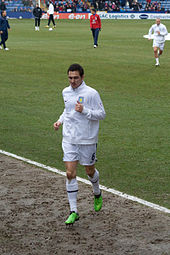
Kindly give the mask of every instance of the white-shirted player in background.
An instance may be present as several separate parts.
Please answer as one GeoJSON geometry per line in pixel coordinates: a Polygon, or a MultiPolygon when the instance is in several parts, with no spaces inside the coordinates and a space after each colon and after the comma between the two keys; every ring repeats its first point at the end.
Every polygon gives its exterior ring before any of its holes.
{"type": "Polygon", "coordinates": [[[159,18],[156,19],[156,24],[152,25],[150,29],[149,30],[149,34],[148,40],[152,40],[151,39],[152,32],[154,35],[153,43],[154,55],[156,60],[156,64],[154,65],[158,66],[160,65],[159,60],[159,56],[162,55],[164,48],[165,41],[165,37],[168,33],[166,26],[161,23],[159,18]]]}
{"type": "Polygon", "coordinates": [[[70,208],[70,214],[65,223],[67,225],[72,224],[79,219],[79,216],[77,208],[77,201],[78,183],[76,177],[76,170],[78,162],[84,166],[89,179],[92,183],[94,195],[94,210],[99,211],[102,206],[102,198],[101,191],[99,187],[99,173],[95,167],[96,155],[96,149],[98,140],[99,120],[105,119],[105,111],[98,92],[94,89],[86,85],[84,81],[84,69],[78,64],[74,64],[69,67],[67,74],[70,85],[63,90],[63,96],[65,107],[62,115],[60,116],[58,121],[54,123],[54,129],[58,130],[63,123],[63,135],[62,146],[64,154],[63,160],[65,163],[67,180],[66,178],[66,187],[70,208]]]}
{"type": "Polygon", "coordinates": [[[53,14],[54,14],[54,6],[52,1],[50,0],[49,3],[49,7],[48,11],[49,15],[48,25],[46,27],[48,28],[50,26],[51,20],[53,24],[53,28],[55,28],[56,27],[53,14]]]}

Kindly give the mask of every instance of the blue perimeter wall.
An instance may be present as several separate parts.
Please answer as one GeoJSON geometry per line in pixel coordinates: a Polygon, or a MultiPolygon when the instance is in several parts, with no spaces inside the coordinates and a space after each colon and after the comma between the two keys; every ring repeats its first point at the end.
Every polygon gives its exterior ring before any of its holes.
{"type": "Polygon", "coordinates": [[[34,18],[33,14],[31,13],[33,12],[15,12],[7,11],[7,16],[8,18],[12,18],[23,19],[21,18],[26,19],[34,18]]]}

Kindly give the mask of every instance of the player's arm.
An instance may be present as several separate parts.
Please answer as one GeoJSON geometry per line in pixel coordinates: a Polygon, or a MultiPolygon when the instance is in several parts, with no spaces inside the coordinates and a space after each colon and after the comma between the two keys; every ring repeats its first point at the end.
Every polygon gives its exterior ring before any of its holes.
{"type": "Polygon", "coordinates": [[[65,112],[65,108],[62,114],[59,118],[58,121],[56,121],[53,125],[54,129],[57,130],[58,130],[60,126],[61,126],[64,121],[65,112]]]}
{"type": "Polygon", "coordinates": [[[93,105],[89,108],[85,107],[85,106],[83,107],[82,114],[84,114],[85,115],[87,119],[92,120],[100,120],[104,119],[106,114],[104,108],[103,104],[100,97],[98,93],[96,92],[97,93],[93,96],[92,101],[93,99],[93,105]]]}
{"type": "Polygon", "coordinates": [[[149,30],[148,36],[148,40],[151,40],[151,36],[153,32],[153,26],[151,26],[151,28],[149,30]]]}
{"type": "Polygon", "coordinates": [[[99,15],[98,14],[98,18],[99,28],[101,32],[101,20],[99,15]]]}
{"type": "Polygon", "coordinates": [[[10,29],[10,26],[8,20],[7,21],[7,28],[10,29]]]}
{"type": "Polygon", "coordinates": [[[160,35],[164,36],[168,35],[168,32],[166,27],[164,26],[161,32],[160,31],[160,35]]]}
{"type": "Polygon", "coordinates": [[[59,121],[55,122],[53,125],[55,130],[56,130],[60,129],[58,128],[63,124],[59,121]]]}
{"type": "Polygon", "coordinates": [[[1,34],[4,32],[1,30],[2,28],[2,20],[0,16],[0,35],[1,34]]]}

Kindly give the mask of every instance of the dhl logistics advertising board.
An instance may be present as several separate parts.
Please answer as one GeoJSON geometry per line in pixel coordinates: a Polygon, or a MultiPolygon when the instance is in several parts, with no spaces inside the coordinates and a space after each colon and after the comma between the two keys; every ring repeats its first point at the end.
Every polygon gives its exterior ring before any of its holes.
{"type": "MultiPolygon", "coordinates": [[[[170,19],[170,13],[140,13],[142,12],[136,13],[127,13],[129,12],[121,13],[113,13],[101,12],[97,12],[99,15],[101,19],[139,19],[154,19],[158,18],[163,19],[170,19]]],[[[84,19],[89,19],[91,14],[89,13],[59,13],[55,12],[54,14],[54,18],[57,19],[69,19],[73,20],[74,19],[78,20],[79,19],[83,20],[84,19]]],[[[42,17],[44,19],[48,19],[48,13],[44,13],[42,17]]]]}
{"type": "MultiPolygon", "coordinates": [[[[101,19],[115,19],[128,20],[139,19],[154,19],[159,18],[163,20],[168,19],[166,20],[170,19],[170,13],[156,13],[136,12],[116,12],[108,13],[104,11],[100,11],[102,12],[97,12],[100,16],[101,19]]],[[[59,13],[55,12],[54,14],[54,18],[59,20],[60,19],[79,20],[86,20],[90,18],[91,13],[59,13]]],[[[13,19],[29,19],[34,18],[33,13],[31,12],[17,12],[7,11],[7,17],[13,19]]],[[[49,14],[44,12],[42,17],[43,19],[47,19],[49,18],[49,14]]]]}

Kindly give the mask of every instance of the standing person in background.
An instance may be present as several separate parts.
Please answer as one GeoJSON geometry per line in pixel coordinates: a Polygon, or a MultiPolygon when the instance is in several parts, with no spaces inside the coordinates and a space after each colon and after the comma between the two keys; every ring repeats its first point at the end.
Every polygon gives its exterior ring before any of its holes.
{"type": "Polygon", "coordinates": [[[40,20],[42,16],[42,9],[40,8],[38,3],[37,3],[35,8],[33,10],[33,14],[35,18],[35,31],[39,31],[40,24],[40,20]]]}
{"type": "Polygon", "coordinates": [[[10,29],[10,26],[7,19],[6,18],[6,12],[4,9],[1,13],[0,20],[0,30],[1,38],[0,47],[0,51],[2,48],[1,44],[2,46],[3,44],[4,50],[8,51],[6,50],[10,50],[6,47],[6,43],[5,42],[7,41],[8,37],[8,29],[10,29]]]}
{"type": "Polygon", "coordinates": [[[94,198],[94,210],[97,212],[101,210],[102,206],[102,198],[101,191],[99,187],[99,173],[95,167],[97,142],[98,141],[99,121],[105,118],[105,112],[99,93],[94,89],[86,85],[84,81],[84,69],[78,64],[72,64],[68,69],[67,73],[70,85],[63,90],[63,97],[65,105],[65,109],[57,122],[54,123],[54,129],[58,130],[63,123],[63,135],[62,146],[64,154],[63,160],[65,163],[67,179],[66,180],[66,187],[70,208],[70,215],[65,222],[66,225],[72,224],[79,219],[77,204],[78,183],[76,177],[76,171],[78,162],[85,167],[86,173],[93,186],[94,198]]]}
{"type": "Polygon", "coordinates": [[[98,45],[98,39],[99,31],[101,31],[101,20],[99,15],[97,13],[96,15],[96,10],[94,9],[91,10],[92,15],[90,17],[90,26],[92,33],[94,41],[94,47],[95,49],[98,45]]]}
{"type": "Polygon", "coordinates": [[[54,29],[56,27],[53,15],[54,13],[54,6],[52,2],[53,1],[48,2],[51,4],[49,4],[49,8],[48,12],[50,16],[49,15],[48,25],[46,27],[48,28],[52,20],[53,26],[54,29]]]}
{"type": "Polygon", "coordinates": [[[2,0],[0,6],[0,10],[2,11],[6,10],[6,5],[4,0],[2,0]]]}
{"type": "Polygon", "coordinates": [[[161,23],[159,18],[156,19],[156,24],[152,25],[150,29],[149,28],[148,40],[152,40],[151,39],[152,32],[154,35],[153,43],[154,55],[156,62],[155,66],[159,66],[160,65],[159,60],[159,56],[162,55],[164,48],[165,40],[165,36],[169,34],[168,33],[166,26],[161,23]]]}

